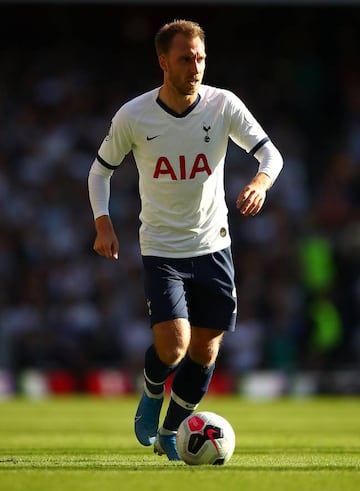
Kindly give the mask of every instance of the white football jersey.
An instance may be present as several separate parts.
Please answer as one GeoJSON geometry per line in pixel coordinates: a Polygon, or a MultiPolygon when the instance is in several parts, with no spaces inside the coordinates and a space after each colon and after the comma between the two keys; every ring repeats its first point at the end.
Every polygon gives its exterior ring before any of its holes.
{"type": "Polygon", "coordinates": [[[109,132],[99,148],[97,159],[101,164],[110,169],[118,167],[128,153],[132,151],[138,169],[141,203],[139,240],[142,254],[177,258],[197,256],[221,250],[230,245],[227,208],[225,200],[224,179],[224,164],[229,137],[247,152],[253,153],[269,140],[265,132],[239,98],[227,90],[202,85],[196,102],[182,115],[175,114],[158,99],[159,88],[150,91],[124,104],[114,116],[109,132]]]}

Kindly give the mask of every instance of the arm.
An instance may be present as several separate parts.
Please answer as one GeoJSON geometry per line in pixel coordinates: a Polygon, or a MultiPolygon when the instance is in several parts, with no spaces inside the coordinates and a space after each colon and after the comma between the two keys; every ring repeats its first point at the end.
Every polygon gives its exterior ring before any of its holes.
{"type": "Polygon", "coordinates": [[[109,212],[110,190],[110,181],[115,169],[120,165],[126,154],[130,152],[132,148],[132,133],[130,112],[125,103],[117,112],[113,118],[107,135],[100,146],[97,156],[91,167],[88,178],[88,185],[90,202],[95,220],[96,236],[93,248],[100,255],[110,259],[118,259],[119,247],[118,240],[113,227],[109,212]]]}
{"type": "Polygon", "coordinates": [[[248,185],[243,188],[239,194],[236,203],[237,207],[243,215],[248,216],[250,215],[255,216],[261,209],[265,200],[267,191],[275,181],[279,174],[283,166],[283,160],[277,148],[269,141],[258,150],[254,155],[257,159],[259,163],[258,172],[248,185]]]}
{"type": "Polygon", "coordinates": [[[90,170],[88,178],[89,197],[95,220],[96,236],[93,248],[100,255],[110,259],[118,259],[119,245],[109,214],[108,206],[110,195],[110,181],[113,171],[109,170],[102,166],[95,160],[90,170]]]}

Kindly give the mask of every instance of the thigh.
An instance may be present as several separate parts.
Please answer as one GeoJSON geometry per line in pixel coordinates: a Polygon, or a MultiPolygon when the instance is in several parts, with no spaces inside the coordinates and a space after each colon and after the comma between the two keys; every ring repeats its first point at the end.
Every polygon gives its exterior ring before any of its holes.
{"type": "Polygon", "coordinates": [[[226,249],[196,259],[195,278],[189,285],[188,298],[189,319],[192,326],[230,331],[235,330],[237,307],[237,301],[234,274],[234,268],[232,259],[230,249],[226,249]]]}
{"type": "Polygon", "coordinates": [[[172,259],[163,258],[152,256],[143,256],[145,294],[152,328],[156,324],[166,321],[177,319],[188,319],[188,312],[185,288],[186,274],[180,270],[180,261],[172,259]]]}

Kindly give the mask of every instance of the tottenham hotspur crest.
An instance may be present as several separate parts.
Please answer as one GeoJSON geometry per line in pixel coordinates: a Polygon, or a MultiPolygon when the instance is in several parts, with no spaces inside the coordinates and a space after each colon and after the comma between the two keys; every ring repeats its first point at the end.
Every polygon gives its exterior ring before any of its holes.
{"type": "Polygon", "coordinates": [[[210,139],[209,132],[211,128],[211,126],[209,125],[207,126],[204,122],[203,127],[204,132],[205,130],[205,135],[204,140],[206,143],[210,142],[210,139]]]}

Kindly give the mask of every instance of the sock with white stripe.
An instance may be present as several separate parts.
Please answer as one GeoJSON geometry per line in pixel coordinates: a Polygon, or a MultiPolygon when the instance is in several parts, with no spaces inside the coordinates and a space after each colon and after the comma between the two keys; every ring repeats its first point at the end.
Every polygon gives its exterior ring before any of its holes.
{"type": "Polygon", "coordinates": [[[164,422],[163,427],[168,430],[172,431],[176,431],[183,420],[188,416],[194,412],[201,400],[207,392],[215,366],[215,364],[205,367],[196,363],[187,355],[178,369],[173,382],[170,402],[164,422]]]}
{"type": "Polygon", "coordinates": [[[177,365],[169,366],[163,363],[159,358],[156,352],[154,345],[151,345],[148,349],[145,354],[144,378],[145,380],[144,387],[145,391],[149,397],[162,397],[164,392],[164,386],[167,379],[170,374],[176,369],[177,365]]]}

